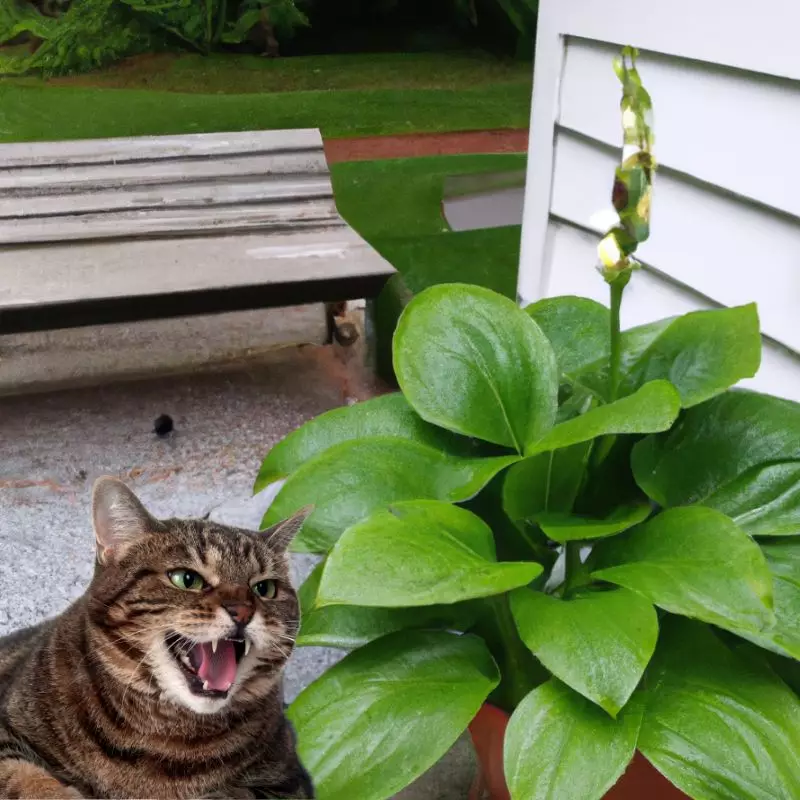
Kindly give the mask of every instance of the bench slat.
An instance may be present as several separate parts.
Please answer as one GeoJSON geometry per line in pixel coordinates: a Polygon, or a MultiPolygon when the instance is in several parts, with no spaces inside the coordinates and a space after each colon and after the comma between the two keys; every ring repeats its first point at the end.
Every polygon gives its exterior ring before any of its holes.
{"type": "Polygon", "coordinates": [[[100,189],[96,191],[33,197],[9,197],[0,195],[0,231],[6,220],[28,217],[124,210],[178,207],[184,208],[253,203],[328,197],[332,204],[331,184],[326,175],[314,176],[288,176],[277,179],[243,180],[235,182],[201,181],[194,183],[175,183],[150,187],[124,187],[119,190],[100,189]]]}
{"type": "Polygon", "coordinates": [[[95,214],[63,215],[53,218],[36,217],[5,221],[0,226],[0,246],[113,238],[128,238],[200,235],[221,231],[240,232],[256,229],[268,234],[271,229],[293,227],[346,227],[329,198],[306,200],[302,202],[280,202],[181,209],[161,208],[138,211],[123,211],[95,214]]]}
{"type": "Polygon", "coordinates": [[[112,296],[146,295],[260,283],[270,283],[326,277],[345,266],[350,273],[370,273],[384,264],[370,257],[373,249],[347,226],[334,230],[273,234],[268,237],[257,234],[221,236],[174,240],[140,240],[123,243],[103,242],[6,250],[0,250],[0,312],[13,306],[42,304],[112,296]],[[60,266],[56,271],[52,267],[53,262],[60,266]]]}
{"type": "Polygon", "coordinates": [[[180,158],[198,158],[231,154],[244,154],[260,152],[284,153],[299,150],[322,150],[323,142],[318,129],[299,129],[286,131],[270,131],[175,135],[152,137],[123,137],[110,139],[6,144],[2,148],[2,163],[4,168],[16,168],[107,163],[180,158]]]}
{"type": "Polygon", "coordinates": [[[263,235],[251,234],[181,239],[146,239],[124,242],[98,242],[0,250],[0,334],[85,325],[287,305],[375,296],[394,269],[348,226],[330,230],[263,235]]]}
{"type": "Polygon", "coordinates": [[[213,179],[223,180],[248,178],[268,180],[273,176],[300,175],[327,176],[327,166],[321,154],[294,153],[279,157],[261,155],[232,157],[221,159],[188,161],[184,160],[145,162],[133,164],[75,166],[70,168],[50,167],[18,171],[3,169],[2,149],[0,147],[0,194],[11,196],[31,196],[105,189],[118,189],[124,191],[131,187],[198,181],[213,179]]]}

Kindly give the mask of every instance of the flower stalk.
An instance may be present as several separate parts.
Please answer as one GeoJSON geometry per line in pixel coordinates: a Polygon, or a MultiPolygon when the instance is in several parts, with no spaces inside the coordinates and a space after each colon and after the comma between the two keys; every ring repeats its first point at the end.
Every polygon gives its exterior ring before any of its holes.
{"type": "Polygon", "coordinates": [[[619,219],[598,244],[599,270],[610,287],[611,300],[610,353],[608,384],[609,402],[617,399],[620,379],[621,351],[620,310],[624,288],[630,280],[632,271],[639,268],[639,263],[633,256],[639,244],[645,241],[649,236],[652,183],[656,165],[653,155],[652,104],[649,94],[643,86],[636,66],[637,50],[626,46],[614,63],[614,69],[622,85],[621,111],[623,134],[622,162],[616,170],[612,193],[612,203],[619,219]]]}
{"type": "MultiPolygon", "coordinates": [[[[608,402],[613,402],[618,399],[621,369],[621,333],[620,316],[622,297],[627,280],[624,281],[620,278],[610,284],[610,295],[611,299],[610,310],[610,351],[608,397],[608,402]]],[[[628,281],[631,273],[627,272],[628,281]]]]}
{"type": "MultiPolygon", "coordinates": [[[[616,168],[611,199],[617,219],[598,245],[599,270],[610,289],[610,348],[607,390],[607,402],[613,402],[619,398],[622,352],[620,312],[624,290],[631,278],[632,272],[641,266],[633,256],[639,245],[649,238],[652,183],[657,164],[653,155],[652,102],[636,67],[637,49],[626,46],[615,60],[613,66],[622,86],[622,96],[620,104],[623,133],[623,146],[620,166],[616,168]]],[[[613,446],[616,436],[608,435],[596,442],[591,459],[592,466],[596,467],[604,461],[613,446]]],[[[573,570],[567,563],[567,581],[573,570]]]]}

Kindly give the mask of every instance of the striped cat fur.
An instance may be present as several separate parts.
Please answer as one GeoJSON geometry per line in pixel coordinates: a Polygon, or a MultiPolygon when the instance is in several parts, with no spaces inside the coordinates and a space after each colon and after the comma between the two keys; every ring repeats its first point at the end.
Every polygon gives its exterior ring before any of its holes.
{"type": "Polygon", "coordinates": [[[86,593],[58,617],[0,639],[0,798],[81,798],[314,797],[311,782],[297,755],[294,734],[283,710],[281,674],[292,650],[299,623],[299,604],[290,580],[287,548],[310,510],[305,510],[267,531],[257,533],[226,527],[204,520],[155,520],[124,483],[106,477],[95,483],[92,518],[98,546],[95,573],[86,593]]]}

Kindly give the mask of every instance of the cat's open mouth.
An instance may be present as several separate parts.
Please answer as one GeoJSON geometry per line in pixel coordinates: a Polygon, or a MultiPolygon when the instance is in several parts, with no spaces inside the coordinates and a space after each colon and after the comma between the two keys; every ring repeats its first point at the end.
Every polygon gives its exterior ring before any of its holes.
{"type": "Polygon", "coordinates": [[[166,644],[171,654],[184,673],[191,693],[201,696],[221,698],[226,697],[236,677],[238,665],[249,649],[249,642],[244,640],[222,639],[212,642],[194,643],[175,633],[169,633],[166,638],[166,644]]]}

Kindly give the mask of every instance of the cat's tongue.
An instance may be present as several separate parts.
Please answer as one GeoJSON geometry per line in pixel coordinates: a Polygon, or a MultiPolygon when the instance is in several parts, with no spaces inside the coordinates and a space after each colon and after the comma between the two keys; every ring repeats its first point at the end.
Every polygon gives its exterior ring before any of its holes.
{"type": "Polygon", "coordinates": [[[197,673],[201,680],[207,683],[207,689],[226,692],[233,683],[236,676],[237,665],[234,645],[231,641],[219,640],[215,653],[210,643],[204,643],[195,646],[196,653],[200,655],[200,663],[197,669],[197,673]]]}

